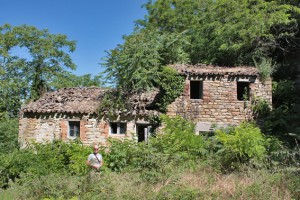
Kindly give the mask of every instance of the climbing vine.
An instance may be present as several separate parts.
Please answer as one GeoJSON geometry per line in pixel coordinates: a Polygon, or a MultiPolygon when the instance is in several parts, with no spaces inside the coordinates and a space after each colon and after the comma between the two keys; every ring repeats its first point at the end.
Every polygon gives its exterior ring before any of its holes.
{"type": "Polygon", "coordinates": [[[159,85],[160,91],[158,100],[156,104],[159,108],[160,111],[165,112],[167,111],[167,106],[175,100],[183,92],[184,86],[184,77],[178,74],[173,68],[169,67],[163,67],[161,72],[160,75],[159,85]]]}

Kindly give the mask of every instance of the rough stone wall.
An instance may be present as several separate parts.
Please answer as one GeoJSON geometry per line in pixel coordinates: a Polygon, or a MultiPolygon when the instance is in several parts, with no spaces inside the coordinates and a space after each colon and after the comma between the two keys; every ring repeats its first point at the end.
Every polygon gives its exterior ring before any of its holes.
{"type": "Polygon", "coordinates": [[[237,124],[245,120],[252,118],[251,103],[251,98],[257,97],[261,97],[267,100],[271,106],[272,96],[272,91],[271,80],[268,80],[263,83],[257,78],[251,77],[209,76],[204,76],[200,77],[187,77],[185,83],[185,88],[184,93],[168,106],[168,115],[179,115],[195,122],[207,122],[221,124],[237,124]],[[249,81],[250,93],[250,101],[245,106],[245,102],[237,99],[237,80],[241,81],[242,78],[245,81],[249,81]],[[198,80],[203,81],[203,99],[190,99],[190,80],[198,80]]]}
{"type": "Polygon", "coordinates": [[[21,118],[19,121],[19,140],[21,147],[25,147],[27,145],[32,141],[41,142],[49,141],[53,141],[55,139],[60,139],[61,137],[61,128],[59,123],[59,119],[51,118],[53,119],[33,118],[21,118]]]}
{"type": "Polygon", "coordinates": [[[127,138],[132,139],[136,131],[136,121],[131,119],[122,119],[122,122],[127,122],[127,134],[111,134],[110,136],[109,129],[110,126],[108,120],[102,119],[100,120],[96,119],[96,116],[80,115],[77,116],[61,114],[40,114],[32,115],[34,114],[24,115],[20,118],[19,123],[19,140],[21,147],[26,147],[29,143],[33,141],[38,142],[50,142],[56,139],[61,139],[65,141],[73,140],[74,138],[68,138],[69,126],[69,121],[80,121],[80,139],[84,145],[91,145],[95,143],[101,144],[105,145],[108,137],[117,138],[127,138]]]}
{"type": "MultiPolygon", "coordinates": [[[[251,102],[251,98],[260,97],[268,101],[271,106],[272,96],[272,83],[270,79],[262,83],[257,77],[205,76],[191,76],[186,78],[185,84],[185,88],[182,95],[176,99],[173,103],[168,106],[168,115],[179,115],[198,123],[198,122],[209,123],[202,125],[208,128],[214,123],[222,125],[233,124],[237,124],[245,120],[252,119],[251,102]],[[250,100],[247,105],[242,101],[237,100],[237,81],[249,81],[250,93],[250,100]],[[190,80],[198,80],[203,81],[203,99],[190,99],[190,80]]],[[[113,119],[97,119],[97,116],[91,115],[73,114],[60,114],[54,113],[48,114],[44,113],[36,114],[31,114],[27,113],[22,115],[19,121],[19,140],[21,147],[25,147],[29,142],[33,140],[37,142],[53,141],[55,139],[60,139],[67,141],[74,138],[68,138],[69,126],[69,121],[80,121],[80,138],[84,145],[90,145],[96,143],[106,144],[107,138],[136,138],[136,124],[147,124],[148,122],[143,118],[128,118],[120,119],[120,117],[113,119]],[[109,121],[116,121],[127,122],[127,134],[110,134],[109,131],[110,126],[109,121]]]]}

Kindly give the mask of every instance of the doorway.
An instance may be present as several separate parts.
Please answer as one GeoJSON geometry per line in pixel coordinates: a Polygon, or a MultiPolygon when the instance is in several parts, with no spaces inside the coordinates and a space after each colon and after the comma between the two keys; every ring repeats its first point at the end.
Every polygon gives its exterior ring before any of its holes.
{"type": "Polygon", "coordinates": [[[151,125],[149,124],[136,124],[136,130],[138,142],[140,142],[147,141],[150,135],[150,133],[151,125]]]}

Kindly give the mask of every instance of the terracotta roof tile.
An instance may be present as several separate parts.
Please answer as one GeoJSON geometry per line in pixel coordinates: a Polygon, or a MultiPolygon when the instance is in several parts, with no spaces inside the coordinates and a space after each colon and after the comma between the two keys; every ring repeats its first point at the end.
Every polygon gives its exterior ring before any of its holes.
{"type": "MultiPolygon", "coordinates": [[[[36,101],[32,101],[21,109],[21,112],[28,113],[76,113],[89,114],[96,113],[101,103],[103,97],[106,91],[110,91],[108,89],[93,87],[89,87],[83,88],[78,87],[74,88],[66,88],[60,89],[56,91],[46,93],[46,94],[36,101]]],[[[152,91],[146,92],[139,94],[134,94],[129,97],[129,101],[133,106],[137,115],[146,114],[153,111],[147,110],[150,106],[151,107],[157,93],[158,93],[157,89],[152,91]]],[[[134,113],[131,110],[127,115],[134,113]]]]}
{"type": "Polygon", "coordinates": [[[93,87],[85,88],[81,88],[64,88],[53,92],[49,92],[39,99],[37,101],[31,102],[29,104],[22,108],[22,112],[45,113],[55,112],[60,113],[66,112],[69,113],[94,113],[98,107],[103,96],[105,89],[101,88],[93,87]]]}

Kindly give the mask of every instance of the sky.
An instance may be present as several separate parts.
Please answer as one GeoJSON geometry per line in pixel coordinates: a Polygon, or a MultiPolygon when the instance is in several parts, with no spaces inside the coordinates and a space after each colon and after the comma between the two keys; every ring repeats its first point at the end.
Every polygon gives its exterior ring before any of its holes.
{"type": "Polygon", "coordinates": [[[25,24],[37,27],[39,29],[48,29],[51,34],[63,34],[67,35],[69,40],[77,40],[76,51],[70,54],[77,68],[73,73],[77,75],[89,74],[96,75],[104,70],[99,63],[103,62],[102,58],[106,56],[105,52],[116,47],[119,44],[123,43],[122,36],[132,33],[134,26],[134,21],[138,19],[143,19],[146,14],[146,9],[141,7],[149,0],[0,0],[0,27],[6,23],[16,26],[25,24]]]}

